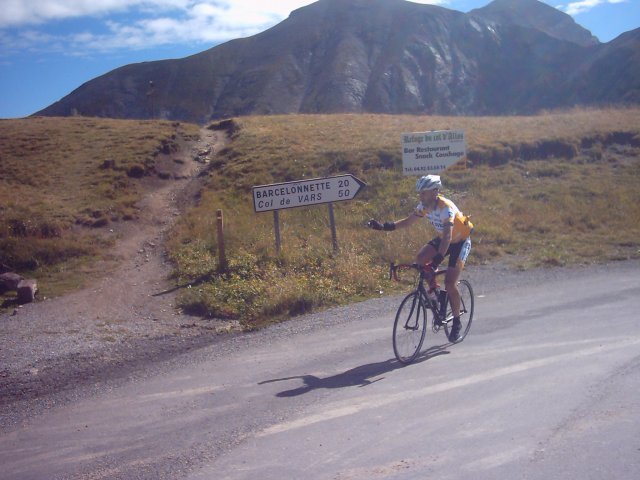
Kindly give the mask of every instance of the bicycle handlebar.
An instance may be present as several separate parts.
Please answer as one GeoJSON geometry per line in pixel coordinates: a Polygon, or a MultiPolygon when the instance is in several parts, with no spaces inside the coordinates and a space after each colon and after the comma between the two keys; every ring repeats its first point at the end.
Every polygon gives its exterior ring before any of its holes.
{"type": "Polygon", "coordinates": [[[400,281],[397,272],[399,270],[405,270],[414,269],[423,274],[425,279],[430,280],[438,274],[445,271],[439,271],[430,264],[422,266],[416,263],[410,264],[400,264],[396,265],[394,262],[390,263],[389,278],[395,281],[400,281]]]}

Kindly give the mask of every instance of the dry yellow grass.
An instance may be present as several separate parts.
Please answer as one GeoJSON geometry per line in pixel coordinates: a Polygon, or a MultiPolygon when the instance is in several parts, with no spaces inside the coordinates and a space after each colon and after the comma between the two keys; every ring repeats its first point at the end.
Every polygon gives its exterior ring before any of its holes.
{"type": "Polygon", "coordinates": [[[410,214],[417,201],[413,188],[415,178],[401,176],[401,133],[445,129],[464,129],[467,135],[468,169],[453,168],[443,175],[447,194],[466,212],[473,215],[476,227],[470,264],[507,261],[523,269],[533,265],[559,265],[639,257],[640,213],[640,109],[559,111],[532,117],[494,117],[478,118],[357,115],[311,115],[248,117],[234,120],[240,128],[230,146],[214,163],[201,202],[174,230],[170,250],[177,263],[176,275],[183,281],[213,272],[216,266],[213,218],[215,209],[223,208],[227,219],[227,241],[232,267],[227,277],[212,276],[208,284],[182,298],[184,305],[202,314],[239,316],[252,325],[272,318],[311,308],[370,296],[393,287],[384,279],[385,265],[391,261],[412,261],[417,250],[434,235],[426,223],[411,230],[382,234],[363,228],[367,218],[397,219],[410,214]],[[324,176],[350,172],[368,183],[368,188],[354,201],[335,204],[341,254],[333,255],[326,205],[281,211],[283,254],[278,257],[274,251],[272,214],[253,214],[250,186],[324,176]],[[625,205],[616,210],[612,205],[625,205]]]}
{"type": "MultiPolygon", "coordinates": [[[[205,280],[184,292],[181,303],[185,309],[202,314],[241,318],[249,327],[316,308],[377,295],[394,287],[385,280],[385,265],[390,261],[411,261],[417,249],[434,235],[426,223],[406,232],[376,233],[363,227],[367,218],[397,219],[410,213],[417,201],[413,188],[414,178],[401,176],[401,133],[464,128],[467,137],[468,169],[452,168],[443,175],[447,194],[475,221],[471,264],[505,261],[523,269],[533,265],[558,265],[640,257],[640,108],[553,112],[531,117],[435,117],[372,115],[292,115],[233,119],[239,127],[227,149],[213,159],[200,202],[181,218],[169,237],[168,245],[177,282],[205,280]],[[340,253],[333,253],[326,205],[281,212],[283,253],[275,254],[272,214],[254,214],[250,188],[255,185],[340,174],[352,173],[369,184],[356,200],[335,204],[340,253]],[[224,275],[216,275],[215,209],[224,209],[230,270],[224,275]]],[[[197,126],[163,122],[118,121],[80,118],[50,119],[0,120],[0,262],[34,270],[34,275],[49,275],[51,268],[77,271],[83,257],[95,255],[108,245],[100,228],[89,229],[77,227],[136,217],[135,203],[145,189],[135,173],[153,168],[155,153],[177,135],[197,135],[197,126]],[[92,235],[68,235],[78,229],[92,235]]],[[[50,280],[60,283],[64,275],[50,280]]]]}
{"type": "Polygon", "coordinates": [[[77,117],[73,118],[33,118],[14,120],[0,120],[0,243],[0,262],[23,273],[43,275],[48,266],[72,272],[77,269],[79,257],[103,255],[110,242],[99,228],[83,228],[106,226],[109,222],[135,219],[137,213],[135,205],[144,190],[140,176],[153,171],[156,155],[164,148],[170,148],[177,134],[198,135],[198,126],[166,122],[126,121],[77,117]]]}

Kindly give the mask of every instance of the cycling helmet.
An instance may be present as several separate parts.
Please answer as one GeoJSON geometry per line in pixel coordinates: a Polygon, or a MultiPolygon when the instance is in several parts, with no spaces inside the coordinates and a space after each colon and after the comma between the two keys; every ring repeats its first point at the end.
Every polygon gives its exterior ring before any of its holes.
{"type": "Polygon", "coordinates": [[[416,190],[417,192],[429,190],[438,190],[442,188],[442,183],[439,175],[428,175],[422,177],[417,180],[416,185],[416,190]]]}

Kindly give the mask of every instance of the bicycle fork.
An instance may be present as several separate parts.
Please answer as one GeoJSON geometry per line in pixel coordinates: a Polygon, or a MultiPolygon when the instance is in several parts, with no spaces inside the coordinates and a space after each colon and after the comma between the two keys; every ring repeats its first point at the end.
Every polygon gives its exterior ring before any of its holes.
{"type": "Polygon", "coordinates": [[[421,303],[420,295],[418,294],[414,296],[409,316],[408,316],[404,326],[405,330],[413,330],[415,331],[419,329],[420,317],[419,319],[421,303]],[[415,312],[415,317],[413,316],[415,312]]]}

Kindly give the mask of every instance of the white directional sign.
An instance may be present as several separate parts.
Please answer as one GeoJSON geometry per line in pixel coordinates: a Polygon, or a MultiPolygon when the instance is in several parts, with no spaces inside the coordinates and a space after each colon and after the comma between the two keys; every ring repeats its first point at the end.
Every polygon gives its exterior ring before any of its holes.
{"type": "Polygon", "coordinates": [[[252,187],[254,206],[255,212],[261,212],[291,208],[349,200],[353,199],[362,187],[367,185],[352,175],[348,174],[331,177],[297,181],[252,187]]]}
{"type": "Polygon", "coordinates": [[[466,155],[466,144],[463,130],[448,130],[444,131],[435,131],[419,133],[402,134],[403,160],[403,175],[423,175],[440,173],[458,161],[466,155]]]}

